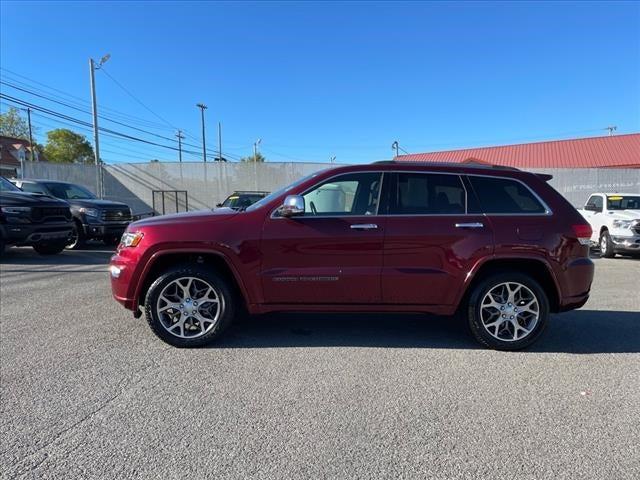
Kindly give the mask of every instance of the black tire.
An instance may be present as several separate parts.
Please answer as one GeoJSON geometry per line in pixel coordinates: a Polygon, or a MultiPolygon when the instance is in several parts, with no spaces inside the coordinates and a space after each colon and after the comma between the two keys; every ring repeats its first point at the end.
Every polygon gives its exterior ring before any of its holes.
{"type": "Polygon", "coordinates": [[[40,255],[52,255],[61,253],[66,247],[66,242],[53,242],[51,243],[40,243],[33,245],[33,249],[40,255]]]}
{"type": "Polygon", "coordinates": [[[6,244],[3,238],[0,237],[0,257],[2,257],[4,255],[6,247],[6,244]]]}
{"type": "Polygon", "coordinates": [[[199,347],[211,344],[215,340],[220,337],[222,333],[232,322],[236,316],[236,312],[243,310],[237,306],[238,299],[228,281],[218,274],[198,265],[172,268],[164,273],[154,281],[147,292],[144,309],[147,321],[153,332],[163,341],[176,347],[183,348],[199,347]],[[222,309],[217,320],[207,332],[200,336],[193,338],[184,338],[170,333],[164,325],[157,307],[159,298],[164,289],[172,283],[184,277],[193,277],[210,285],[215,291],[222,309]]]}
{"type": "Polygon", "coordinates": [[[72,250],[80,250],[85,246],[86,242],[86,237],[82,226],[78,220],[74,220],[73,225],[73,231],[70,240],[67,244],[66,248],[72,250]]]}
{"type": "Polygon", "coordinates": [[[513,351],[523,349],[535,342],[542,333],[548,321],[550,314],[549,300],[544,290],[534,279],[527,275],[515,272],[504,272],[491,275],[481,280],[473,286],[467,306],[467,319],[470,330],[478,342],[491,349],[513,351]],[[489,291],[502,284],[511,282],[521,284],[535,296],[539,306],[537,322],[529,334],[520,339],[512,340],[502,340],[496,337],[484,326],[481,315],[481,303],[489,291]]]}
{"type": "Polygon", "coordinates": [[[615,255],[613,242],[607,229],[601,232],[599,244],[600,248],[600,256],[604,258],[613,258],[615,255]]]}
{"type": "Polygon", "coordinates": [[[120,237],[115,235],[111,235],[113,236],[108,236],[103,238],[103,243],[107,246],[113,247],[118,245],[120,242],[120,237]]]}

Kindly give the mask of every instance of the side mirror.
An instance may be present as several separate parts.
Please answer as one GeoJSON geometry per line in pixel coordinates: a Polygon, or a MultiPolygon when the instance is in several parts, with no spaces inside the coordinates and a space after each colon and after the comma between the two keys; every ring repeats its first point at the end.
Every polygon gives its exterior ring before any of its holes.
{"type": "Polygon", "coordinates": [[[217,203],[216,206],[218,208],[222,207],[224,205],[221,203],[217,203]]]}
{"type": "Polygon", "coordinates": [[[296,216],[304,214],[305,208],[305,201],[303,197],[299,195],[288,195],[285,199],[283,204],[279,210],[280,215],[284,217],[289,217],[296,216]]]}
{"type": "Polygon", "coordinates": [[[590,203],[585,205],[584,209],[587,211],[600,212],[601,210],[594,204],[590,203]]]}

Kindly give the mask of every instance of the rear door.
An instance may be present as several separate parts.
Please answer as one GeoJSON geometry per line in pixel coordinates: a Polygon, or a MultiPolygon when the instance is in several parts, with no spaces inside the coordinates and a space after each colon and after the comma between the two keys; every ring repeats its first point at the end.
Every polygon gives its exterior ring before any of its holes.
{"type": "Polygon", "coordinates": [[[385,228],[385,218],[377,215],[382,177],[381,172],[361,172],[340,175],[321,182],[304,193],[305,205],[305,215],[286,218],[273,214],[267,217],[264,224],[261,247],[263,258],[261,275],[265,302],[275,304],[368,304],[381,302],[380,274],[382,266],[383,239],[385,228]]]}
{"type": "Polygon", "coordinates": [[[456,174],[411,171],[391,174],[385,189],[383,208],[387,215],[382,278],[382,288],[383,302],[389,304],[422,305],[449,305],[453,303],[469,271],[479,258],[492,252],[493,239],[490,226],[471,197],[467,195],[467,190],[460,176],[456,174]]]}

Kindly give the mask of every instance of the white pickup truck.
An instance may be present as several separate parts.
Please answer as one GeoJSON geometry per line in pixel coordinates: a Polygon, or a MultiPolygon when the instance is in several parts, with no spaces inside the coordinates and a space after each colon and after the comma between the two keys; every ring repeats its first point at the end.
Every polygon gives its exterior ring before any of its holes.
{"type": "Polygon", "coordinates": [[[640,194],[606,193],[594,193],[589,198],[584,208],[579,211],[591,225],[593,232],[591,239],[593,246],[599,246],[601,256],[609,258],[614,257],[616,253],[630,254],[636,256],[640,255],[640,194]]]}

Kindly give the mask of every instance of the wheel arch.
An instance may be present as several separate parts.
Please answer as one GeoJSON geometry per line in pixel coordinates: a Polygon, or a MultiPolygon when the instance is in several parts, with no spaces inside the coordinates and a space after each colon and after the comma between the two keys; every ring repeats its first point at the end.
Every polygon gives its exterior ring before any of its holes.
{"type": "Polygon", "coordinates": [[[458,309],[464,308],[474,287],[483,279],[492,274],[507,272],[511,271],[531,276],[541,287],[547,295],[551,312],[558,312],[560,309],[560,303],[561,293],[559,285],[551,267],[545,260],[538,258],[521,258],[503,257],[489,259],[476,266],[468,277],[466,284],[458,305],[458,309]]]}
{"type": "Polygon", "coordinates": [[[144,305],[145,298],[148,290],[155,279],[163,272],[174,266],[181,265],[204,265],[213,268],[225,278],[229,280],[231,288],[242,298],[246,305],[249,305],[249,299],[247,291],[238,273],[228,258],[221,253],[214,251],[192,250],[169,250],[154,253],[146,264],[138,282],[136,291],[134,297],[138,306],[144,305]]]}

